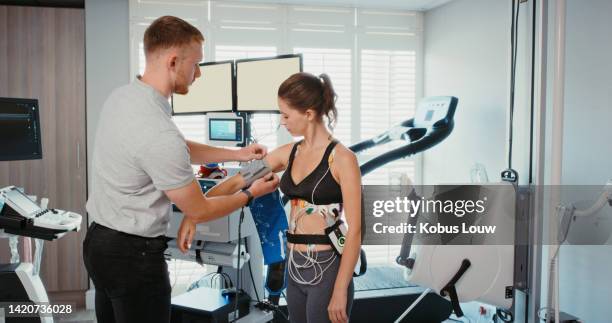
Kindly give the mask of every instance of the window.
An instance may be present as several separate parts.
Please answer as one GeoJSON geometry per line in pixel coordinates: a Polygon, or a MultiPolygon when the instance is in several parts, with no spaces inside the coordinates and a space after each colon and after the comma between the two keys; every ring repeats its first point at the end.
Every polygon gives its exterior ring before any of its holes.
{"type": "MultiPolygon", "coordinates": [[[[415,111],[416,91],[416,55],[415,51],[361,50],[361,140],[369,139],[387,130],[390,126],[412,117],[415,111]]],[[[393,162],[384,167],[378,169],[363,178],[363,183],[367,185],[377,185],[400,184],[401,177],[415,178],[415,163],[413,159],[402,159],[393,162]]],[[[368,263],[375,265],[394,265],[401,246],[363,246],[368,256],[368,263]]],[[[399,146],[401,143],[392,143],[366,151],[363,158],[367,159],[399,146]]]]}
{"type": "Polygon", "coordinates": [[[352,80],[351,49],[306,48],[294,48],[294,53],[303,53],[303,70],[318,76],[323,73],[328,74],[330,78],[338,97],[336,104],[338,112],[338,121],[333,130],[334,137],[335,137],[348,146],[353,142],[351,139],[351,103],[352,99],[351,86],[352,80]]]}
{"type": "MultiPolygon", "coordinates": [[[[413,51],[361,50],[361,140],[369,139],[380,134],[393,125],[413,117],[416,109],[416,53],[413,51]]],[[[363,179],[364,184],[374,185],[400,184],[392,182],[403,174],[411,178],[415,178],[415,162],[409,158],[393,162],[382,168],[377,169],[363,179]]],[[[402,144],[397,142],[388,144],[382,147],[377,147],[365,152],[367,157],[379,155],[402,144]]]]}

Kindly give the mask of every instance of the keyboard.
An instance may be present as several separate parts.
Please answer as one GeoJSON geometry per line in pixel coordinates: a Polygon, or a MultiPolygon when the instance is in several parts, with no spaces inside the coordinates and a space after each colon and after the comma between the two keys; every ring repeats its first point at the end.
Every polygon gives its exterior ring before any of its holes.
{"type": "Polygon", "coordinates": [[[36,214],[33,219],[34,225],[38,227],[58,230],[73,231],[78,231],[82,222],[82,216],[76,213],[66,211],[62,210],[50,209],[46,209],[36,214]]]}

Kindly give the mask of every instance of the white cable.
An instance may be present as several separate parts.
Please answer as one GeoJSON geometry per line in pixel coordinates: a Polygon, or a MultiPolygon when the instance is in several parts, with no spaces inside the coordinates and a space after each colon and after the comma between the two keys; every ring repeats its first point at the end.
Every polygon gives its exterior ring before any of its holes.
{"type": "MultiPolygon", "coordinates": [[[[314,245],[310,245],[305,254],[295,249],[293,245],[290,249],[288,263],[289,266],[288,271],[291,278],[296,282],[305,285],[316,285],[321,281],[325,272],[331,265],[337,256],[334,252],[328,259],[320,260],[317,250],[313,250],[314,245]],[[299,270],[300,269],[312,269],[314,272],[312,279],[308,280],[303,277],[299,270]],[[294,255],[295,251],[306,260],[302,264],[298,264],[294,255]],[[323,268],[321,264],[328,264],[323,268]]],[[[299,228],[300,221],[307,213],[305,208],[300,208],[295,216],[295,232],[299,234],[305,234],[299,228]]]]}
{"type": "Polygon", "coordinates": [[[559,284],[559,273],[560,275],[559,268],[559,259],[560,255],[558,253],[557,256],[557,260],[556,258],[557,266],[555,266],[554,287],[555,315],[555,322],[560,322],[560,315],[559,284]]]}
{"type": "MultiPolygon", "coordinates": [[[[557,316],[559,311],[558,304],[559,304],[558,299],[558,287],[559,289],[558,280],[558,255],[562,241],[556,241],[556,245],[550,247],[552,252],[552,247],[557,247],[553,250],[555,250],[550,259],[549,268],[549,274],[548,299],[547,303],[549,310],[552,308],[556,321],[554,322],[559,322],[557,316]]],[[[562,215],[566,213],[566,207],[561,206],[556,208],[556,216],[554,220],[556,221],[557,218],[562,218],[562,215]]],[[[546,322],[550,322],[550,315],[546,315],[546,322]]]]}
{"type": "Polygon", "coordinates": [[[394,323],[398,323],[402,321],[405,317],[407,315],[410,313],[426,295],[426,294],[430,292],[431,290],[432,289],[428,288],[427,289],[423,291],[419,297],[411,304],[403,314],[394,321],[394,323]]]}
{"type": "Polygon", "coordinates": [[[316,184],[312,191],[311,196],[312,204],[315,205],[316,205],[314,197],[315,192],[318,187],[318,186],[325,177],[330,170],[330,168],[328,164],[328,168],[324,174],[319,180],[316,184]]]}
{"type": "MultiPolygon", "coordinates": [[[[585,210],[575,210],[573,214],[575,216],[580,217],[584,217],[589,216],[594,214],[606,206],[612,199],[612,189],[608,188],[598,199],[593,206],[592,206],[585,210]]],[[[612,185],[612,184],[607,184],[607,186],[612,185]]]]}
{"type": "MultiPolygon", "coordinates": [[[[553,301],[548,301],[547,314],[552,310],[553,314],[546,316],[546,321],[549,322],[552,315],[554,315],[555,322],[559,322],[560,317],[559,280],[559,256],[560,246],[564,241],[557,241],[556,248],[550,260],[549,267],[549,293],[548,298],[553,301]]],[[[612,201],[612,181],[608,181],[605,186],[604,191],[593,205],[587,209],[583,210],[578,210],[572,207],[570,217],[585,217],[592,216],[603,208],[612,201]]],[[[566,214],[567,207],[563,206],[559,206],[557,209],[557,218],[562,218],[562,215],[566,214]]],[[[569,224],[565,234],[565,238],[569,230],[569,224]]]]}
{"type": "Polygon", "coordinates": [[[297,283],[305,285],[317,285],[322,279],[324,274],[333,263],[337,256],[334,252],[330,257],[324,260],[318,260],[318,252],[309,249],[305,255],[298,251],[297,252],[306,260],[303,264],[298,264],[294,257],[294,248],[292,247],[289,254],[289,266],[288,271],[291,278],[297,283]],[[299,269],[312,269],[314,272],[313,278],[309,280],[305,279],[300,272],[299,269]],[[326,263],[328,264],[324,268],[320,265],[326,263]]]}

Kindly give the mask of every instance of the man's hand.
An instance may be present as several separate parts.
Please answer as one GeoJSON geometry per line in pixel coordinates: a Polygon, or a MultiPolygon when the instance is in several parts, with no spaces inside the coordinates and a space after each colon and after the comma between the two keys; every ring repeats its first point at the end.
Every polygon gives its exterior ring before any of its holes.
{"type": "Polygon", "coordinates": [[[185,254],[190,247],[194,236],[196,232],[196,224],[190,220],[186,217],[183,217],[183,219],[178,232],[177,243],[180,251],[185,254]]]}
{"type": "Polygon", "coordinates": [[[254,197],[262,196],[272,192],[277,188],[279,183],[279,179],[277,175],[273,173],[269,173],[261,178],[253,182],[253,183],[248,190],[252,193],[254,197]]]}
{"type": "Polygon", "coordinates": [[[237,156],[236,160],[244,162],[253,160],[254,159],[260,159],[264,158],[267,153],[267,149],[265,146],[255,143],[245,147],[244,147],[237,151],[237,156]]]}

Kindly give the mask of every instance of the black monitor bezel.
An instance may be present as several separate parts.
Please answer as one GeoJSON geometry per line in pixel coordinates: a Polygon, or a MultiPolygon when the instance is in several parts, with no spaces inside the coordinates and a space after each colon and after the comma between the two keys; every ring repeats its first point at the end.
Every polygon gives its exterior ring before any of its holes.
{"type": "Polygon", "coordinates": [[[234,93],[234,107],[235,111],[233,112],[241,113],[258,114],[262,113],[267,114],[280,114],[280,110],[268,110],[264,111],[260,110],[238,110],[238,95],[237,91],[238,73],[238,65],[239,63],[256,61],[267,60],[283,59],[292,58],[299,58],[299,72],[303,72],[303,53],[297,53],[295,54],[286,54],[268,57],[248,58],[235,60],[235,64],[234,93]]]}
{"type": "Polygon", "coordinates": [[[38,138],[37,143],[37,154],[19,155],[21,154],[6,154],[0,153],[0,161],[11,161],[30,160],[34,160],[43,159],[42,141],[41,132],[40,117],[38,99],[18,98],[0,97],[0,101],[11,103],[24,104],[32,105],[36,108],[33,113],[35,119],[34,122],[35,127],[34,132],[35,136],[38,138]]]}
{"type": "Polygon", "coordinates": [[[172,116],[182,116],[205,115],[208,113],[231,112],[235,112],[236,104],[236,100],[235,102],[236,97],[235,92],[236,92],[235,83],[235,65],[233,60],[224,60],[226,61],[206,62],[200,63],[198,64],[200,67],[212,65],[216,65],[229,64],[231,71],[231,80],[232,106],[231,110],[224,109],[203,111],[195,112],[178,112],[178,113],[174,111],[174,93],[171,97],[172,116]]]}

